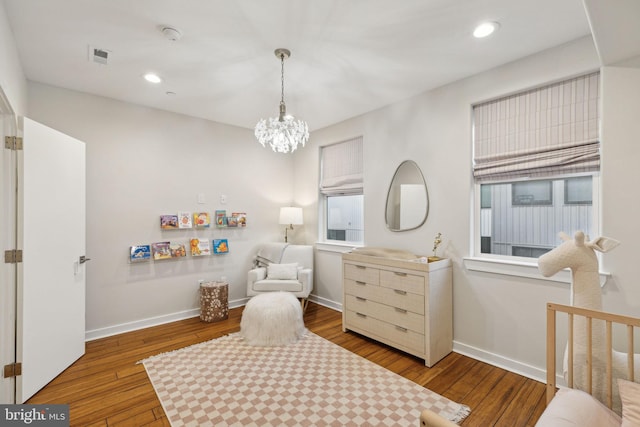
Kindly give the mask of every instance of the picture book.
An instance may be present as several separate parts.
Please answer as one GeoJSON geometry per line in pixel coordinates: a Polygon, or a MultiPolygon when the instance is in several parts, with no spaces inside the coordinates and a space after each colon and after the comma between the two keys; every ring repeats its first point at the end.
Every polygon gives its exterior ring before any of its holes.
{"type": "Polygon", "coordinates": [[[151,258],[151,245],[137,245],[130,247],[130,262],[138,262],[149,261],[151,258]]]}
{"type": "Polygon", "coordinates": [[[198,212],[193,214],[193,222],[196,228],[209,228],[210,226],[210,217],[208,212],[198,212]]]}
{"type": "Polygon", "coordinates": [[[237,226],[240,227],[246,227],[246,213],[242,212],[234,212],[233,214],[232,212],[232,216],[236,218],[237,226]]]}
{"type": "Polygon", "coordinates": [[[170,253],[170,257],[173,258],[185,257],[186,255],[185,245],[181,243],[170,243],[169,247],[170,253]]]}
{"type": "Polygon", "coordinates": [[[152,252],[154,260],[162,260],[171,258],[170,246],[170,242],[157,242],[152,244],[152,252]]]}
{"type": "Polygon", "coordinates": [[[160,223],[161,229],[177,229],[179,224],[177,215],[161,215],[160,218],[160,223]]]}
{"type": "Polygon", "coordinates": [[[190,246],[191,256],[202,256],[211,255],[210,243],[208,239],[191,238],[190,241],[190,246]]]}
{"type": "Polygon", "coordinates": [[[187,229],[192,228],[192,219],[191,212],[180,212],[178,213],[179,223],[179,228],[183,229],[187,229]]]}
{"type": "Polygon", "coordinates": [[[213,242],[213,249],[215,254],[227,253],[229,252],[229,248],[227,239],[214,239],[213,242]]]}
{"type": "Polygon", "coordinates": [[[229,216],[231,217],[227,217],[227,226],[230,227],[237,227],[238,225],[237,217],[233,216],[229,216]]]}
{"type": "Polygon", "coordinates": [[[216,219],[216,226],[219,227],[227,227],[227,221],[226,210],[217,210],[215,211],[216,219]]]}

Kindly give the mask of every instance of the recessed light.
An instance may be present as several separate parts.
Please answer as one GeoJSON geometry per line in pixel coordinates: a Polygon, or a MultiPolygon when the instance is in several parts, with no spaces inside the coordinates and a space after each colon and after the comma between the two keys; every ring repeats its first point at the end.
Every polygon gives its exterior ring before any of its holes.
{"type": "Polygon", "coordinates": [[[474,37],[479,38],[483,38],[488,36],[495,32],[499,27],[499,23],[495,22],[486,22],[481,24],[476,27],[473,33],[474,37]]]}
{"type": "Polygon", "coordinates": [[[163,80],[157,75],[152,73],[148,73],[144,75],[145,80],[152,83],[159,83],[163,80]]]}

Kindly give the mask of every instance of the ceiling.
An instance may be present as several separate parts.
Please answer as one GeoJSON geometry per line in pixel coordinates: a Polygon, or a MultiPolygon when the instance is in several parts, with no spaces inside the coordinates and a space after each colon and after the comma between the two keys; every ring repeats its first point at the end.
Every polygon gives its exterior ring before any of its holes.
{"type": "MultiPolygon", "coordinates": [[[[582,0],[325,0],[319,1],[277,0],[3,0],[27,80],[29,80],[252,129],[258,119],[277,115],[280,98],[280,61],[273,53],[276,48],[289,48],[293,55],[284,63],[287,112],[307,121],[313,131],[531,54],[591,34],[589,20],[582,0]],[[475,39],[471,34],[475,25],[486,20],[500,22],[500,31],[484,39],[475,39]],[[108,65],[98,64],[89,57],[93,47],[109,51],[108,65]],[[175,27],[183,34],[179,41],[170,41],[160,32],[163,26],[175,27]],[[146,82],[141,76],[152,70],[164,79],[157,85],[146,82]]],[[[594,5],[605,0],[584,0],[594,5]]],[[[613,0],[639,3],[638,0],[613,0]]]]}

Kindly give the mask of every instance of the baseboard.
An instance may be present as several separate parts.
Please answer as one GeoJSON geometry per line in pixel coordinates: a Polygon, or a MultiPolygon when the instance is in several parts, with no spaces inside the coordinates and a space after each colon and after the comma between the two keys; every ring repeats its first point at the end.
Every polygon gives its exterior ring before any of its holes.
{"type": "Polygon", "coordinates": [[[522,363],[497,354],[488,352],[456,341],[453,342],[453,351],[472,358],[526,377],[546,384],[546,370],[522,363]]]}
{"type": "MultiPolygon", "coordinates": [[[[453,341],[453,351],[472,358],[507,370],[537,381],[546,383],[546,370],[535,367],[455,341],[453,341]]],[[[188,310],[116,325],[108,327],[85,331],[85,341],[90,341],[115,335],[199,316],[201,311],[198,307],[188,310]]],[[[325,307],[342,312],[342,304],[313,294],[309,296],[309,300],[325,307]]],[[[250,298],[246,297],[229,302],[229,308],[237,308],[245,305],[250,298]]],[[[564,385],[564,380],[561,376],[557,376],[557,385],[564,385]]]]}
{"type": "MultiPolygon", "coordinates": [[[[186,319],[200,316],[200,307],[164,315],[148,318],[97,329],[85,331],[85,341],[90,341],[132,331],[186,319]]],[[[229,302],[229,308],[236,308],[245,305],[249,298],[244,298],[229,302]]]]}
{"type": "Polygon", "coordinates": [[[338,311],[342,312],[342,304],[334,301],[311,294],[309,297],[309,300],[322,306],[338,311]]]}

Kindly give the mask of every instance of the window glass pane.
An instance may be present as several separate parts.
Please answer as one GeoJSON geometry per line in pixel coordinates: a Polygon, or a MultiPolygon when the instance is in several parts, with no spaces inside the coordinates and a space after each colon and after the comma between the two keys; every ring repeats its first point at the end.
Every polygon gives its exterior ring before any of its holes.
{"type": "Polygon", "coordinates": [[[490,193],[490,206],[480,208],[480,249],[482,253],[510,256],[518,256],[535,258],[558,245],[558,233],[563,231],[570,235],[579,230],[588,235],[592,235],[592,204],[566,203],[565,188],[580,188],[570,195],[569,200],[587,197],[578,193],[592,187],[592,176],[586,176],[567,186],[566,179],[555,179],[535,181],[481,184],[481,194],[490,193]],[[515,203],[514,197],[524,198],[529,195],[534,203],[515,203]],[[548,204],[536,203],[542,200],[548,204]]]}
{"type": "Polygon", "coordinates": [[[491,206],[491,187],[489,186],[482,185],[481,188],[481,208],[490,208],[491,206]]]}
{"type": "Polygon", "coordinates": [[[592,186],[592,177],[588,176],[583,177],[571,178],[565,180],[565,187],[564,200],[565,204],[592,204],[592,197],[593,193],[592,186]]]}
{"type": "Polygon", "coordinates": [[[342,196],[327,196],[326,200],[327,212],[326,211],[327,223],[326,236],[327,240],[332,240],[361,243],[363,242],[364,223],[363,220],[363,195],[346,195],[342,196]]]}
{"type": "Polygon", "coordinates": [[[544,180],[542,181],[532,181],[516,182],[512,184],[512,203],[514,206],[533,205],[552,205],[552,182],[549,180],[544,180]]]}

